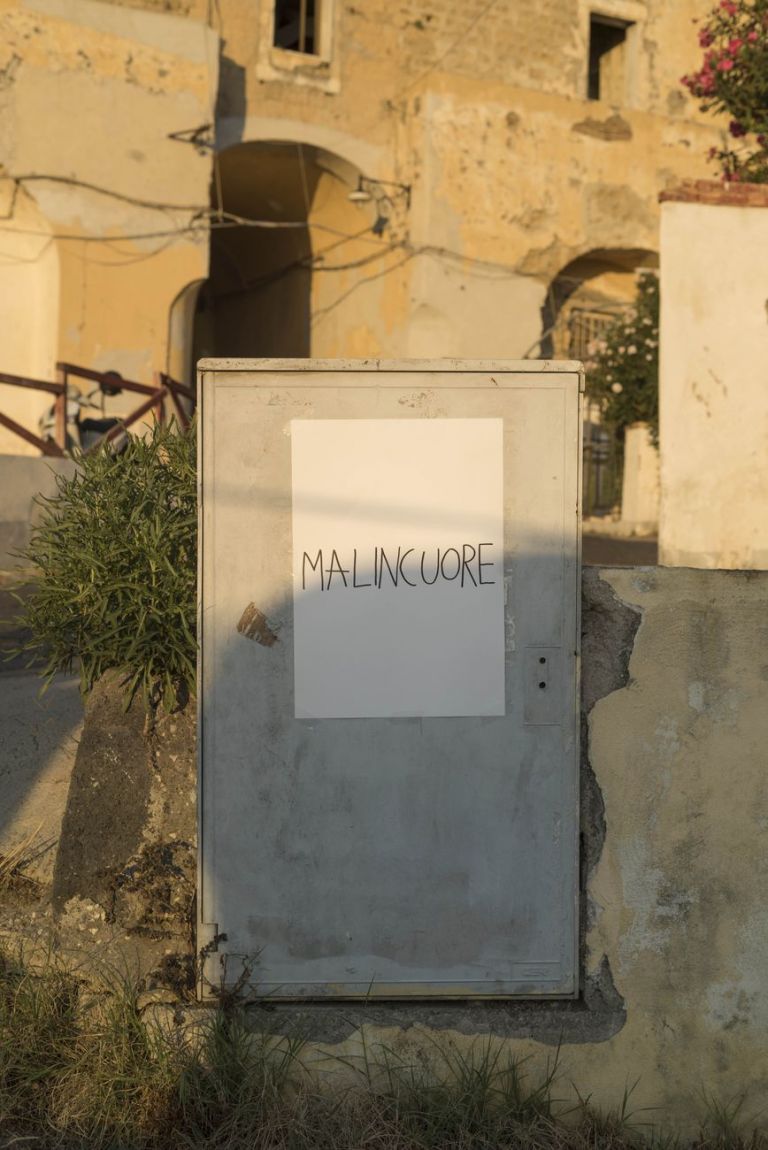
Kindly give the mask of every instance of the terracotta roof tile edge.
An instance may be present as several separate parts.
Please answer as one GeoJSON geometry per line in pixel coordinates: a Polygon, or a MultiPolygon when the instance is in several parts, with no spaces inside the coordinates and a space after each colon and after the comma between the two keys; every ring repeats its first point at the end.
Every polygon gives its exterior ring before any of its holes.
{"type": "Polygon", "coordinates": [[[659,202],[676,202],[747,207],[768,207],[768,184],[740,183],[731,183],[725,184],[719,181],[707,179],[684,180],[680,185],[662,191],[659,195],[659,202]]]}

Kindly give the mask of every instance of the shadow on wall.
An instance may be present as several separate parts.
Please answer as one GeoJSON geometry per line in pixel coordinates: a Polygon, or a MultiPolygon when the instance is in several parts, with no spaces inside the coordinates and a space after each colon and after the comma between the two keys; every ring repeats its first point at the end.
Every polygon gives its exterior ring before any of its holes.
{"type": "MultiPolygon", "coordinates": [[[[583,741],[581,839],[585,979],[583,999],[574,1003],[464,1002],[274,1005],[269,1014],[273,1027],[299,1027],[310,1038],[333,1043],[354,1039],[365,1025],[369,1040],[377,1041],[377,1028],[407,1028],[415,1041],[424,1029],[450,1030],[459,1050],[483,1033],[509,1038],[521,1058],[563,1043],[563,1064],[580,1089],[594,1089],[594,1104],[612,1103],[637,1078],[633,1102],[688,1125],[701,1108],[690,1071],[719,1100],[748,1091],[751,1105],[765,1105],[765,1034],[768,1027],[762,983],[768,933],[763,886],[766,721],[764,667],[768,634],[764,608],[768,573],[643,569],[584,572],[583,704],[589,726],[589,762],[583,741]]],[[[102,748],[100,766],[82,756],[77,768],[91,805],[80,809],[81,849],[96,871],[110,845],[99,811],[100,795],[91,780],[118,780],[127,804],[138,791],[102,748]]],[[[232,616],[225,656],[252,670],[246,681],[258,683],[257,665],[285,655],[284,607],[237,629],[243,612],[232,616]]],[[[259,804],[273,803],[269,785],[300,803],[310,760],[270,761],[270,748],[253,732],[248,771],[264,769],[264,779],[253,778],[259,804]]],[[[273,841],[282,834],[296,883],[313,892],[317,861],[297,839],[289,802],[286,818],[275,818],[266,831],[273,841]]],[[[329,805],[343,816],[347,791],[329,789],[315,813],[320,819],[329,805]]],[[[117,910],[129,920],[135,887],[123,881],[117,910]]],[[[127,858],[113,861],[118,875],[127,875],[136,846],[125,843],[127,858]]],[[[248,725],[252,714],[232,699],[231,720],[248,725]]],[[[276,729],[293,718],[284,699],[272,718],[276,729]]],[[[132,945],[154,923],[121,928],[132,945]]],[[[436,798],[451,780],[433,772],[431,783],[436,798]]],[[[101,943],[103,920],[88,935],[95,953],[101,943]]],[[[232,785],[243,782],[242,764],[232,762],[232,785]]],[[[420,877],[406,868],[401,883],[408,890],[420,877]]],[[[159,942],[165,950],[184,945],[179,936],[159,942]]],[[[356,881],[356,855],[349,854],[349,882],[356,881]]],[[[381,778],[382,812],[392,781],[381,778]]],[[[192,780],[194,752],[189,746],[185,769],[192,780]]],[[[173,764],[162,761],[159,773],[171,780],[173,764]]],[[[343,885],[329,914],[344,907],[343,885]]],[[[363,746],[358,772],[371,769],[363,746]]],[[[334,851],[352,839],[349,835],[328,845],[334,851]]],[[[465,770],[474,770],[475,759],[465,753],[465,770]]],[[[140,740],[142,725],[137,717],[133,739],[140,740]]],[[[403,729],[421,721],[403,719],[403,729]]]]}
{"type": "MultiPolygon", "coordinates": [[[[54,884],[54,896],[63,938],[71,936],[70,926],[87,930],[95,953],[142,950],[143,963],[156,962],[152,981],[164,983],[158,967],[171,951],[189,964],[194,954],[177,918],[169,924],[166,905],[153,917],[141,891],[150,865],[157,866],[146,845],[154,842],[165,857],[165,877],[148,888],[162,904],[168,902],[168,880],[179,883],[179,903],[190,894],[185,848],[190,841],[188,795],[194,784],[194,743],[170,746],[165,735],[147,745],[141,708],[125,714],[116,687],[95,691],[73,778],[54,884]],[[161,775],[165,797],[156,789],[161,775]],[[165,809],[161,828],[156,813],[165,809]],[[168,813],[168,799],[178,808],[168,813]]],[[[230,781],[252,814],[252,830],[258,823],[267,856],[277,846],[274,862],[283,877],[290,873],[298,895],[316,901],[321,896],[317,866],[348,850],[368,824],[368,815],[355,832],[354,797],[364,776],[336,769],[324,756],[308,755],[314,723],[295,723],[292,702],[252,670],[245,677],[263,697],[258,708],[268,710],[273,731],[303,727],[297,747],[288,756],[257,733],[253,701],[245,729],[252,731],[250,762],[231,761],[230,781]],[[327,847],[309,852],[308,826],[299,813],[309,801],[315,823],[327,824],[327,847]],[[307,770],[311,768],[322,788],[308,787],[307,770]],[[337,834],[339,819],[350,828],[337,834]]],[[[359,730],[363,737],[358,767],[371,758],[367,752],[385,726],[395,739],[391,769],[381,774],[375,785],[375,825],[386,827],[392,801],[403,799],[396,818],[408,827],[427,798],[438,799],[448,846],[479,833],[474,869],[488,864],[487,789],[477,786],[466,773],[466,764],[499,730],[502,716],[460,720],[352,720],[326,726],[359,730]],[[429,731],[452,740],[455,726],[463,751],[450,750],[439,783],[426,771],[427,751],[413,759],[406,747],[414,738],[425,746],[429,731]],[[448,823],[458,818],[457,827],[448,835],[448,823]]],[[[476,1003],[469,1007],[438,1001],[423,1007],[419,1017],[435,1026],[519,1036],[534,1035],[544,1042],[602,1041],[624,1024],[623,1006],[607,962],[591,961],[580,1000],[551,1003],[476,1003]]],[[[589,680],[589,699],[626,681],[626,659],[637,620],[636,613],[601,603],[606,590],[587,580],[585,587],[591,620],[600,616],[599,637],[586,647],[601,651],[599,665],[589,680]]],[[[284,659],[291,642],[284,623],[292,604],[263,616],[257,610],[233,620],[224,658],[246,668],[264,657],[284,659]]],[[[333,1041],[353,1029],[357,1018],[400,1026],[410,1010],[401,1003],[368,1004],[339,1006],[331,1012],[307,1004],[299,1009],[318,1035],[333,1041]]],[[[376,868],[391,881],[393,860],[400,877],[385,899],[412,902],[414,870],[396,840],[376,835],[349,870],[359,876],[381,854],[376,868]]],[[[530,746],[513,771],[501,756],[490,775],[506,774],[515,799],[496,815],[521,828],[534,819],[519,816],[535,792],[550,790],[546,770],[537,784],[530,770],[536,757],[530,746]]],[[[603,832],[601,800],[586,757],[582,762],[582,884],[600,856],[603,832]]],[[[466,890],[457,903],[452,882],[432,909],[449,935],[459,913],[455,944],[465,947],[474,940],[460,925],[470,912],[466,890]]],[[[334,903],[342,919],[351,891],[343,869],[334,903]]],[[[161,725],[172,735],[176,723],[190,731],[190,715],[163,718],[161,725]]],[[[378,934],[394,912],[383,905],[370,919],[378,934]]],[[[297,919],[295,947],[316,946],[297,919]]],[[[271,873],[262,888],[265,895],[282,882],[271,873]]],[[[584,901],[580,929],[583,952],[588,911],[584,901]]],[[[253,876],[268,873],[253,852],[253,876]]],[[[232,721],[243,709],[231,698],[232,721]]],[[[435,944],[427,933],[419,945],[428,949],[435,944]]],[[[556,729],[542,729],[549,746],[556,729]]],[[[520,914],[530,902],[529,892],[524,893],[520,914]]],[[[216,882],[226,881],[226,863],[216,882]]]]}

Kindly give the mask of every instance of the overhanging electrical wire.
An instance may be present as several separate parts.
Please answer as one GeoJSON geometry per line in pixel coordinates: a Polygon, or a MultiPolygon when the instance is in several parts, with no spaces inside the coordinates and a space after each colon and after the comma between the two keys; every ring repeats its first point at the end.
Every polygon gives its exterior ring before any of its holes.
{"type": "Polygon", "coordinates": [[[49,182],[67,185],[85,189],[135,206],[152,210],[190,212],[197,212],[210,210],[207,206],[184,204],[175,204],[161,201],[144,199],[124,193],[73,177],[68,177],[50,174],[31,173],[22,175],[1,175],[0,179],[12,180],[19,185],[35,182],[49,182]]]}

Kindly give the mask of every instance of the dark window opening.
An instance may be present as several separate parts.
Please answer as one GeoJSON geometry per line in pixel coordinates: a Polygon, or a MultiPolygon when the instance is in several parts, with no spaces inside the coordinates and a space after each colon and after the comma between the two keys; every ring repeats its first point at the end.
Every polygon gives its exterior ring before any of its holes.
{"type": "Polygon", "coordinates": [[[590,15],[589,49],[588,98],[594,100],[604,100],[614,103],[621,104],[625,102],[625,64],[627,32],[630,24],[604,16],[590,15]]]}
{"type": "Polygon", "coordinates": [[[319,4],[318,0],[275,0],[274,45],[281,48],[306,54],[317,55],[319,51],[317,37],[318,14],[319,4]]]}

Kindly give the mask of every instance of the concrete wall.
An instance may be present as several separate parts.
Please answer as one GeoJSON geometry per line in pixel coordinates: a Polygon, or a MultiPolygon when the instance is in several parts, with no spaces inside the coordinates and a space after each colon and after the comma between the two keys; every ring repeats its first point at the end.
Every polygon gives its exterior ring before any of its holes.
{"type": "MultiPolygon", "coordinates": [[[[361,1054],[363,1034],[370,1058],[381,1043],[428,1057],[436,1041],[452,1040],[463,1051],[490,1034],[523,1058],[533,1079],[560,1045],[560,1074],[554,1094],[568,1099],[574,1085],[601,1107],[615,1106],[635,1082],[630,1106],[642,1121],[694,1128],[705,1112],[703,1090],[721,1103],[745,1093],[745,1119],[768,1105],[768,1011],[763,979],[768,940],[766,865],[768,854],[768,711],[764,705],[768,673],[768,574],[655,568],[627,568],[584,572],[583,627],[584,744],[581,770],[582,988],[579,1002],[379,1003],[272,1007],[268,1025],[303,1032],[320,1049],[351,1056],[361,1054]]],[[[55,926],[63,951],[74,950],[82,971],[83,953],[141,956],[155,994],[179,994],[179,971],[192,972],[189,932],[194,760],[192,715],[188,712],[165,720],[148,736],[141,708],[124,713],[115,689],[103,684],[89,701],[54,871],[54,915],[47,887],[39,902],[0,908],[0,933],[16,938],[55,926]]],[[[21,798],[26,824],[32,824],[36,812],[21,798]]],[[[256,1010],[253,1025],[264,1025],[264,1012],[256,1010]]]]}
{"type": "Polygon", "coordinates": [[[56,475],[73,476],[76,466],[69,460],[53,458],[40,458],[0,454],[0,571],[11,571],[19,565],[20,561],[13,553],[27,546],[31,527],[35,517],[35,498],[40,495],[50,496],[56,493],[56,475]]]}
{"type": "Polygon", "coordinates": [[[768,325],[765,306],[768,293],[765,253],[768,243],[768,191],[762,186],[727,187],[699,180],[667,195],[662,207],[660,378],[661,504],[659,551],[661,563],[708,568],[768,568],[768,325]]]}
{"type": "Polygon", "coordinates": [[[621,523],[629,533],[641,535],[655,534],[658,528],[660,491],[659,484],[659,453],[651,438],[650,431],[646,424],[639,423],[628,426],[625,431],[623,475],[621,502],[621,523]]]}

